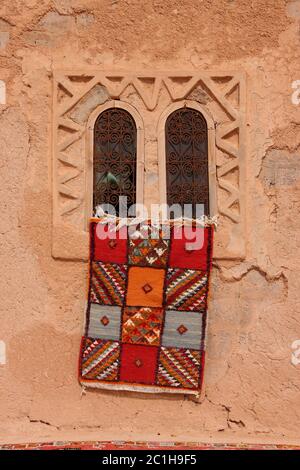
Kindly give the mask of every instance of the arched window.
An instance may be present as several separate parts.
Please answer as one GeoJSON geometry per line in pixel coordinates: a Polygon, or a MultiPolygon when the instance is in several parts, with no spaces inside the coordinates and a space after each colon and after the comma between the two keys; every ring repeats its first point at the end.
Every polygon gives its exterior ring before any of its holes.
{"type": "Polygon", "coordinates": [[[129,112],[123,109],[114,107],[107,109],[101,113],[95,121],[94,132],[93,182],[93,208],[100,204],[111,204],[116,209],[116,215],[119,215],[119,196],[127,196],[127,208],[136,202],[136,170],[137,148],[137,130],[135,121],[129,112]]]}
{"type": "Polygon", "coordinates": [[[207,123],[201,112],[195,109],[187,107],[183,107],[172,112],[167,118],[165,126],[165,144],[166,166],[167,201],[168,205],[179,204],[183,207],[184,204],[193,204],[193,217],[196,217],[196,204],[204,204],[204,215],[209,215],[209,185],[208,162],[208,132],[207,123]]]}

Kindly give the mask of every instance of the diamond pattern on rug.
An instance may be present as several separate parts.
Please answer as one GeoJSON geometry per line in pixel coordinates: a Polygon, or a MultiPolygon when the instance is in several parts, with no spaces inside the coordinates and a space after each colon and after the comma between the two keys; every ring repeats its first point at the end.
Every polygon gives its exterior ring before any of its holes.
{"type": "Polygon", "coordinates": [[[90,307],[89,322],[87,336],[91,338],[99,338],[109,340],[119,340],[120,334],[121,307],[117,306],[100,305],[95,303],[91,303],[90,307]]]}
{"type": "Polygon", "coordinates": [[[118,342],[103,340],[99,339],[85,338],[82,351],[82,377],[86,379],[95,380],[116,381],[118,377],[120,346],[118,342]]]}
{"type": "Polygon", "coordinates": [[[200,366],[201,355],[200,351],[189,349],[182,349],[161,347],[159,359],[157,383],[162,386],[181,387],[195,389],[199,388],[200,366]]]}
{"type": "Polygon", "coordinates": [[[129,266],[128,275],[128,280],[126,302],[127,307],[128,306],[162,307],[163,301],[164,282],[165,276],[165,270],[156,268],[146,267],[129,266]]]}
{"type": "Polygon", "coordinates": [[[173,347],[190,349],[199,349],[200,347],[202,336],[202,332],[203,314],[196,311],[179,311],[167,310],[165,314],[164,327],[162,338],[162,345],[166,347],[173,347]]]}
{"type": "Polygon", "coordinates": [[[187,270],[175,268],[169,268],[167,274],[166,297],[167,310],[192,311],[202,311],[206,308],[207,286],[207,274],[208,273],[194,270],[187,270]]]}
{"type": "Polygon", "coordinates": [[[128,260],[129,264],[140,266],[166,267],[168,255],[169,240],[165,240],[161,238],[155,239],[142,239],[131,239],[129,246],[128,260]]]}
{"type": "Polygon", "coordinates": [[[122,325],[122,341],[126,343],[139,344],[143,344],[157,346],[159,345],[161,331],[163,318],[163,309],[159,308],[143,307],[128,307],[124,309],[122,325]]]}
{"type": "Polygon", "coordinates": [[[152,346],[140,345],[123,343],[121,348],[120,373],[120,381],[124,382],[146,384],[154,385],[155,383],[157,359],[159,348],[152,346]]]}
{"type": "Polygon", "coordinates": [[[91,283],[91,302],[107,305],[117,305],[121,306],[123,304],[125,289],[127,269],[127,265],[120,265],[112,263],[111,264],[95,261],[92,262],[91,283]]]}

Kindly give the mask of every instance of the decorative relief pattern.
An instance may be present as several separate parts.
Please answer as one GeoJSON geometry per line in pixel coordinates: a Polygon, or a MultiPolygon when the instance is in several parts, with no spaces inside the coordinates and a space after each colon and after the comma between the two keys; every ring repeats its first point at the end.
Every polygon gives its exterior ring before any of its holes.
{"type": "MultiPolygon", "coordinates": [[[[217,196],[217,209],[220,215],[220,224],[226,231],[225,241],[218,251],[219,243],[216,239],[215,257],[226,258],[241,258],[245,256],[244,241],[245,216],[244,211],[245,177],[245,79],[243,74],[231,73],[160,73],[139,74],[93,71],[65,71],[54,72],[53,152],[53,225],[61,229],[60,240],[65,233],[66,227],[73,227],[73,234],[77,232],[86,236],[87,222],[92,204],[89,201],[91,162],[87,144],[88,118],[97,107],[110,100],[122,100],[130,104],[128,90],[139,97],[140,109],[141,114],[153,111],[160,113],[164,111],[168,98],[169,104],[183,100],[195,99],[194,94],[206,96],[204,107],[208,109],[213,118],[215,125],[217,196]],[[163,108],[160,98],[164,95],[163,108]]],[[[60,246],[55,238],[57,230],[53,230],[54,256],[58,256],[74,258],[74,251],[68,255],[64,246],[60,246]]]]}

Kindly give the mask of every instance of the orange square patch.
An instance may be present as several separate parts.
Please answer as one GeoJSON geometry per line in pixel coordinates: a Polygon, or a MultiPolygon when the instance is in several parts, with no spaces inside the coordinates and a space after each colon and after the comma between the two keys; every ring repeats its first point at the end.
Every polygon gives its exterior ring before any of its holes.
{"type": "Polygon", "coordinates": [[[138,306],[161,307],[163,302],[163,290],[165,274],[165,270],[145,267],[132,267],[129,268],[128,277],[128,285],[126,303],[127,306],[138,306]]]}

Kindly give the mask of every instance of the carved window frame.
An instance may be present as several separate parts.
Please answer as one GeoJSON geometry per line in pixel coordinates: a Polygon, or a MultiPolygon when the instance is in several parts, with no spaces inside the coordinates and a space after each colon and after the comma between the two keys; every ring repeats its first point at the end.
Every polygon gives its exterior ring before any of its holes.
{"type": "MultiPolygon", "coordinates": [[[[153,152],[155,140],[158,140],[156,152],[160,168],[159,173],[159,181],[161,203],[164,199],[164,182],[162,165],[164,144],[162,146],[160,131],[155,138],[153,130],[163,121],[166,109],[177,108],[184,100],[190,105],[193,100],[209,120],[208,124],[210,135],[210,159],[215,151],[215,163],[210,166],[210,176],[212,180],[215,170],[215,183],[210,184],[210,188],[215,194],[210,196],[212,206],[211,214],[219,214],[219,226],[215,237],[214,252],[214,259],[243,259],[246,254],[246,219],[245,208],[246,186],[246,75],[240,72],[202,71],[140,73],[114,70],[110,71],[97,70],[87,67],[83,70],[53,70],[52,172],[53,215],[52,232],[52,254],[54,258],[81,260],[88,260],[88,240],[87,223],[90,213],[90,199],[91,131],[93,121],[105,107],[111,107],[113,101],[117,105],[132,106],[143,122],[144,140],[147,151],[146,156],[140,149],[138,154],[143,155],[138,166],[140,189],[143,185],[144,175],[147,179],[146,159],[150,146],[153,152]],[[88,115],[79,122],[72,118],[73,110],[82,105],[89,93],[99,87],[105,90],[105,97],[99,95],[97,104],[88,115]]],[[[144,197],[150,199],[153,193],[143,186],[144,197]]]]}

